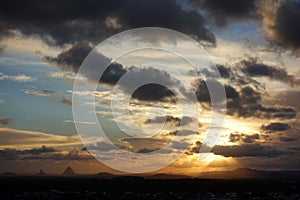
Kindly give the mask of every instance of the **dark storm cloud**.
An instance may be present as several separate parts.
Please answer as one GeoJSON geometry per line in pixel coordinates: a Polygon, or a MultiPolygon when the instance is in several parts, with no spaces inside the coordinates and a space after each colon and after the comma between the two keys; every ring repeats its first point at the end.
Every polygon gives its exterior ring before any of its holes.
{"type": "Polygon", "coordinates": [[[229,137],[229,142],[234,142],[232,143],[239,142],[248,143],[252,143],[259,139],[259,134],[248,135],[243,133],[231,133],[229,137]]]}
{"type": "Polygon", "coordinates": [[[272,42],[285,49],[295,51],[299,56],[300,40],[300,26],[299,28],[300,20],[300,5],[299,1],[293,0],[284,0],[279,2],[275,1],[270,1],[273,3],[265,5],[261,11],[264,16],[264,20],[266,28],[267,38],[272,42]],[[271,6],[275,9],[271,15],[264,11],[271,6]]]}
{"type": "Polygon", "coordinates": [[[240,144],[242,145],[226,146],[222,146],[216,145],[212,150],[212,152],[216,155],[221,155],[225,157],[266,157],[270,158],[272,157],[276,157],[282,154],[287,153],[282,151],[268,146],[264,146],[259,144],[240,144]]]}
{"type": "Polygon", "coordinates": [[[4,118],[0,119],[0,124],[5,125],[9,125],[12,121],[12,119],[10,118],[4,118]]]}
{"type": "Polygon", "coordinates": [[[57,45],[69,44],[80,41],[90,41],[94,43],[98,43],[109,36],[124,30],[140,27],[163,27],[173,29],[191,35],[200,40],[204,40],[214,43],[215,39],[213,35],[204,25],[204,20],[200,13],[190,10],[191,11],[184,10],[175,0],[166,0],[162,1],[158,0],[147,1],[133,0],[129,1],[117,0],[82,0],[66,1],[54,0],[50,1],[28,0],[19,1],[13,0],[1,4],[0,11],[0,39],[9,35],[13,35],[14,30],[20,31],[24,36],[32,36],[40,38],[48,44],[57,45]]]}
{"type": "Polygon", "coordinates": [[[244,1],[236,0],[225,0],[227,1],[221,0],[189,0],[190,2],[198,7],[202,10],[206,11],[209,15],[209,17],[212,17],[217,25],[219,26],[223,26],[227,24],[229,19],[230,20],[234,20],[255,19],[259,17],[259,16],[257,12],[256,3],[259,0],[242,0],[244,1]]]}
{"type": "Polygon", "coordinates": [[[282,82],[288,84],[292,86],[299,85],[300,81],[296,79],[293,75],[289,75],[285,69],[275,66],[267,65],[260,62],[258,58],[253,57],[249,58],[249,59],[241,61],[238,65],[240,65],[241,70],[246,76],[253,77],[266,77],[270,79],[282,82]]]}
{"type": "Polygon", "coordinates": [[[126,74],[126,79],[124,79],[122,83],[120,83],[121,88],[126,92],[130,93],[134,89],[135,89],[137,84],[143,83],[141,87],[137,88],[132,94],[132,98],[133,98],[145,101],[172,101],[176,103],[177,99],[174,93],[171,89],[180,88],[182,87],[179,81],[171,77],[170,74],[165,71],[162,71],[153,67],[141,68],[134,67],[130,69],[129,74],[126,74]],[[145,84],[143,82],[149,82],[145,84]]]}
{"type": "Polygon", "coordinates": [[[279,131],[285,131],[291,129],[291,126],[285,123],[275,122],[276,123],[271,123],[267,125],[262,125],[261,128],[266,131],[272,132],[279,131]]]}
{"type": "Polygon", "coordinates": [[[94,47],[91,43],[87,42],[76,42],[76,43],[72,45],[68,48],[59,54],[55,57],[46,56],[42,58],[44,59],[43,60],[49,63],[55,64],[57,66],[62,70],[68,70],[72,69],[74,72],[78,72],[79,68],[87,55],[92,51],[94,47]]]}
{"type": "MultiPolygon", "coordinates": [[[[63,51],[55,57],[46,56],[42,59],[48,63],[55,64],[61,71],[71,71],[77,73],[82,63],[88,54],[92,51],[94,47],[91,43],[87,42],[77,42],[68,48],[63,51]]],[[[111,63],[104,72],[101,78],[97,77],[95,72],[97,68],[102,67],[101,65],[97,66],[94,66],[88,70],[85,70],[83,75],[91,80],[109,84],[114,84],[128,71],[121,64],[117,63],[111,63]]],[[[96,55],[105,61],[109,62],[111,59],[100,53],[98,51],[96,55]]]]}
{"type": "Polygon", "coordinates": [[[146,84],[140,87],[137,90],[136,89],[132,95],[132,99],[133,98],[145,101],[169,101],[170,99],[174,99],[175,102],[176,100],[176,98],[174,93],[166,87],[158,84],[150,83],[152,84],[146,84]]]}
{"type": "MultiPolygon", "coordinates": [[[[149,80],[149,82],[161,82],[163,85],[151,83],[142,86],[136,89],[132,95],[133,98],[146,101],[162,101],[168,98],[174,98],[174,93],[168,88],[171,87],[178,86],[179,82],[171,78],[171,76],[166,72],[157,69],[152,67],[144,68],[137,68],[133,66],[129,68],[125,68],[122,64],[114,62],[107,67],[101,77],[102,78],[97,77],[96,71],[101,67],[106,67],[99,64],[99,66],[93,66],[87,70],[82,71],[82,75],[88,78],[89,80],[112,85],[115,85],[124,74],[130,71],[129,78],[125,81],[120,84],[121,88],[125,91],[129,91],[134,88],[137,82],[143,80],[149,80]]],[[[92,51],[93,47],[92,43],[84,42],[78,42],[71,46],[55,57],[51,57],[47,56],[43,58],[46,62],[52,63],[56,65],[63,71],[71,71],[77,73],[82,63],[87,55],[92,51]]],[[[96,51],[96,55],[108,63],[111,61],[108,57],[96,51]]]]}

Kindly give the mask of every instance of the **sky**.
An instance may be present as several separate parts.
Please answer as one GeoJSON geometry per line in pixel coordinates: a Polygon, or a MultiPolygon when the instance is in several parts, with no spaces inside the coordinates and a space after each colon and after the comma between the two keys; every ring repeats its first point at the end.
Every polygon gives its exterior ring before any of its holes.
{"type": "MultiPolygon", "coordinates": [[[[154,173],[165,173],[195,175],[204,171],[224,171],[244,167],[266,170],[300,170],[300,140],[299,102],[300,92],[300,2],[295,0],[227,0],[167,0],[163,1],[119,0],[83,0],[63,1],[14,0],[4,2],[0,10],[0,172],[13,171],[20,174],[34,174],[41,169],[50,174],[59,174],[69,165],[78,173],[89,174],[102,172],[121,173],[122,169],[126,172],[150,172],[146,169],[155,169],[154,173]],[[118,38],[101,46],[96,46],[106,39],[124,31],[144,27],[158,27],[170,29],[185,34],[203,46],[201,55],[187,42],[161,32],[146,31],[139,35],[130,35],[126,38],[118,38]],[[226,97],[220,104],[227,106],[223,124],[214,123],[211,119],[213,115],[209,84],[223,86],[226,97]],[[106,62],[111,62],[101,78],[95,77],[96,71],[89,71],[81,74],[80,66],[90,51],[106,62]],[[146,46],[167,47],[185,52],[189,59],[198,61],[201,66],[193,67],[183,59],[169,52],[152,49],[141,49],[113,58],[129,49],[146,46]],[[85,109],[77,118],[95,115],[107,137],[97,135],[94,122],[89,120],[77,120],[73,118],[72,108],[79,103],[71,100],[78,97],[85,109]],[[140,81],[140,77],[165,83],[166,87],[153,83],[134,89],[131,82],[140,81]],[[73,91],[73,84],[84,79],[85,86],[96,85],[96,91],[88,90],[73,91]],[[197,108],[192,107],[190,94],[195,95],[197,108]],[[214,76],[210,69],[217,69],[219,76],[214,76]],[[78,134],[75,125],[85,132],[78,134]],[[128,73],[130,81],[121,78],[128,73]],[[124,104],[127,95],[129,95],[129,104],[124,104]],[[111,102],[116,102],[112,112],[111,102]],[[151,155],[163,147],[163,151],[151,155]],[[187,84],[179,77],[185,77],[187,84]],[[182,98],[185,102],[178,105],[182,98]],[[126,94],[132,89],[133,94],[126,94]],[[204,151],[206,146],[211,151],[204,151]]],[[[98,63],[91,70],[100,70],[104,67],[98,63]]]]}

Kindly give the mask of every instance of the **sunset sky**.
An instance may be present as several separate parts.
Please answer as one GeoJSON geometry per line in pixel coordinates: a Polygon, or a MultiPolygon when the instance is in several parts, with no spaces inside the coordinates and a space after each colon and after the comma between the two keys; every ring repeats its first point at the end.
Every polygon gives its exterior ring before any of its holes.
{"type": "MultiPolygon", "coordinates": [[[[300,104],[300,0],[162,0],[145,1],[141,0],[78,0],[66,1],[12,0],[1,3],[0,12],[0,173],[12,171],[22,174],[36,173],[41,169],[50,174],[60,174],[67,166],[71,166],[77,173],[89,174],[101,172],[120,173],[102,164],[92,156],[82,142],[75,127],[75,123],[85,126],[95,126],[93,121],[74,121],[72,111],[72,95],[85,96],[95,96],[95,102],[84,102],[87,106],[93,103],[98,119],[114,144],[125,150],[141,154],[157,150],[167,144],[175,136],[180,121],[184,123],[181,130],[183,134],[151,164],[157,163],[179,150],[185,151],[174,163],[156,172],[193,175],[205,171],[216,171],[229,170],[244,167],[267,170],[290,169],[300,169],[300,104]],[[221,78],[215,78],[208,70],[204,70],[207,59],[192,51],[187,44],[183,41],[161,35],[144,34],[136,44],[129,39],[109,46],[97,54],[107,59],[113,59],[108,55],[117,54],[133,46],[154,45],[171,45],[188,53],[191,58],[200,60],[203,64],[200,71],[196,71],[184,61],[171,54],[146,49],[133,52],[117,58],[98,82],[97,92],[83,91],[76,93],[72,90],[76,74],[85,57],[101,42],[109,37],[127,30],[143,27],[159,27],[171,29],[186,34],[203,45],[211,60],[219,71],[221,78]],[[132,126],[118,108],[121,114],[112,115],[110,108],[112,99],[121,99],[125,96],[112,93],[112,89],[123,75],[132,70],[134,77],[139,77],[142,71],[168,84],[168,88],[153,84],[138,89],[132,96],[129,107],[131,118],[139,129],[133,133],[123,134],[125,130],[131,130],[132,126]],[[217,126],[211,122],[210,97],[205,83],[201,74],[205,74],[209,82],[224,84],[226,96],[227,110],[223,126],[217,126]],[[154,63],[161,63],[179,72],[189,81],[199,104],[199,110],[192,109],[187,102],[184,106],[188,115],[183,115],[180,111],[171,89],[178,91],[186,98],[189,89],[158,65],[143,66],[150,60],[154,63]],[[201,159],[199,151],[209,128],[220,137],[208,155],[201,159]],[[124,127],[121,131],[114,122],[120,122],[124,127]]],[[[104,141],[99,138],[92,146],[114,162],[127,158],[117,153],[104,141]]],[[[130,89],[130,84],[118,85],[121,90],[130,89]]],[[[88,75],[84,78],[93,83],[93,77],[88,75]]]]}

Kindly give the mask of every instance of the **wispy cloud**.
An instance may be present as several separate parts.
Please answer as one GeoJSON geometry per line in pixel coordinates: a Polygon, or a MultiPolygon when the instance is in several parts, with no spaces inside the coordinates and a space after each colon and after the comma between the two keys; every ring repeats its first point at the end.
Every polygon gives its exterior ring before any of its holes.
{"type": "Polygon", "coordinates": [[[79,138],[79,136],[64,136],[39,132],[34,131],[22,130],[7,128],[0,128],[0,147],[5,148],[24,148],[29,147],[31,148],[36,147],[40,147],[42,143],[43,144],[49,146],[60,146],[77,145],[81,144],[81,142],[79,138]]]}
{"type": "Polygon", "coordinates": [[[55,92],[53,91],[47,90],[31,89],[23,89],[22,92],[26,94],[32,94],[37,96],[50,97],[54,96],[55,94],[55,92]]]}
{"type": "Polygon", "coordinates": [[[13,75],[8,75],[1,72],[0,73],[0,80],[9,80],[17,82],[32,82],[36,80],[36,78],[23,74],[13,75]]]}

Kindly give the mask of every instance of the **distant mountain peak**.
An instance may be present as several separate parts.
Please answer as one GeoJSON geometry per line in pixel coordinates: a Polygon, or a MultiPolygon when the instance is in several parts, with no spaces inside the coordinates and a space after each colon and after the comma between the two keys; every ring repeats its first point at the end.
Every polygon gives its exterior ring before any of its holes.
{"type": "Polygon", "coordinates": [[[46,174],[43,170],[42,168],[39,172],[39,173],[36,174],[39,176],[45,176],[46,174]]]}
{"type": "Polygon", "coordinates": [[[71,167],[67,167],[63,173],[62,174],[62,175],[67,176],[71,176],[76,175],[76,174],[72,168],[71,167]]]}

